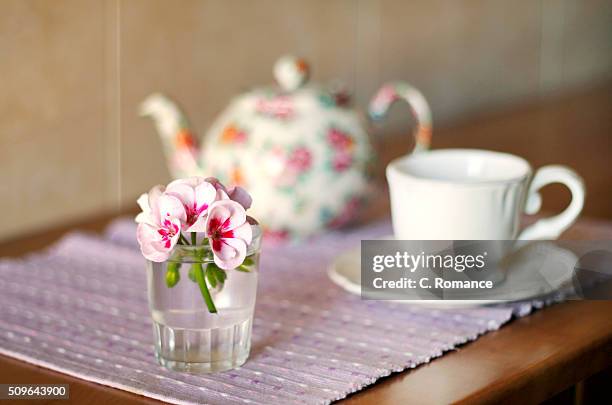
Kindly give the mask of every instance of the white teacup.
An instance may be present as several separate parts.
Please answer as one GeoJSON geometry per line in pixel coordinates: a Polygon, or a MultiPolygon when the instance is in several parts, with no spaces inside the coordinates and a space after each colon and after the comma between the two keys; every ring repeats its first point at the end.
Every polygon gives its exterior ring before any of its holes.
{"type": "Polygon", "coordinates": [[[409,155],[392,161],[387,167],[386,172],[390,190],[392,217],[394,233],[397,239],[416,240],[516,240],[555,239],[576,220],[583,208],[585,193],[583,181],[574,171],[566,167],[554,165],[542,167],[534,173],[527,160],[510,154],[474,149],[447,149],[409,155]],[[563,212],[553,217],[541,219],[522,230],[518,229],[521,213],[534,214],[540,210],[541,198],[537,190],[550,183],[561,183],[566,185],[572,193],[571,203],[563,212]]]}

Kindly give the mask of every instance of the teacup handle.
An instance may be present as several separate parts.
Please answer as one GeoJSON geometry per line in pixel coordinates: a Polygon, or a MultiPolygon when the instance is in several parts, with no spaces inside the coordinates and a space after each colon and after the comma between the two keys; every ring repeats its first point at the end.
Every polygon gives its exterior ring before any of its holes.
{"type": "Polygon", "coordinates": [[[585,189],[583,181],[579,175],[569,168],[561,165],[551,165],[540,168],[536,173],[529,186],[525,208],[525,212],[530,215],[539,212],[541,205],[541,196],[538,191],[546,185],[554,183],[561,183],[568,187],[572,195],[571,201],[568,207],[561,213],[553,217],[541,219],[524,229],[520,234],[517,239],[522,240],[535,240],[548,239],[553,240],[558,238],[560,234],[572,225],[582,211],[585,197],[585,189]]]}
{"type": "Polygon", "coordinates": [[[376,122],[383,120],[389,109],[393,103],[399,100],[403,100],[408,103],[412,114],[416,120],[416,127],[414,131],[415,143],[414,152],[430,149],[432,130],[432,121],[430,108],[425,98],[421,92],[406,82],[397,81],[384,84],[372,99],[369,105],[369,115],[372,121],[376,122]]]}

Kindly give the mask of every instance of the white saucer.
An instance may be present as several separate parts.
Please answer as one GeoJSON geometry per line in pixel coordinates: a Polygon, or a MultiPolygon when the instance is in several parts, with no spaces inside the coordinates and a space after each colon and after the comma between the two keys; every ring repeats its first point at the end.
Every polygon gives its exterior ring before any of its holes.
{"type": "MultiPolygon", "coordinates": [[[[536,299],[550,294],[569,284],[574,273],[574,267],[577,262],[577,258],[575,254],[550,242],[538,242],[518,250],[506,258],[506,281],[493,289],[482,291],[481,299],[475,300],[397,300],[392,302],[441,307],[471,307],[536,299]],[[504,294],[508,294],[508,290],[503,290],[509,285],[528,285],[528,287],[512,291],[513,300],[502,300],[494,298],[504,294]],[[531,272],[538,271],[541,277],[533,277],[531,272]],[[520,283],[524,280],[529,280],[529,282],[520,283]]],[[[345,252],[336,257],[328,270],[328,275],[333,282],[352,294],[361,295],[361,254],[360,247],[356,247],[345,252]]],[[[394,239],[391,236],[379,239],[394,239]]]]}

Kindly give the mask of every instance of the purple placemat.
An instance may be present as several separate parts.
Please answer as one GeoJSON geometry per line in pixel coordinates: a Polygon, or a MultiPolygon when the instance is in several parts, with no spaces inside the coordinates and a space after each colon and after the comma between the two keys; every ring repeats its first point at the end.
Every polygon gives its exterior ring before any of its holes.
{"type": "Polygon", "coordinates": [[[65,237],[48,250],[17,259],[0,259],[0,353],[84,379],[173,403],[245,404],[329,403],[361,389],[392,373],[415,367],[504,324],[514,315],[524,315],[546,302],[532,302],[503,307],[443,310],[383,302],[363,301],[334,285],[326,276],[326,268],[336,255],[365,239],[379,237],[391,232],[387,222],[342,232],[334,232],[302,244],[283,248],[264,248],[253,333],[252,353],[248,362],[239,369],[211,375],[193,375],[168,371],[155,363],[151,324],[147,305],[144,261],[135,244],[135,226],[132,221],[118,220],[108,228],[105,238],[76,232],[65,237]]]}

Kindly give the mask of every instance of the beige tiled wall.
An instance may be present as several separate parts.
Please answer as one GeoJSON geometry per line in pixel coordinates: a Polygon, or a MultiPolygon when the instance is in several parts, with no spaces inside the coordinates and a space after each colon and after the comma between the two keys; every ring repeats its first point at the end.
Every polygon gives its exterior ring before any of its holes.
{"type": "Polygon", "coordinates": [[[105,2],[62,1],[58,2],[39,1],[3,0],[0,4],[0,216],[0,238],[5,237],[71,220],[111,206],[113,200],[112,179],[108,175],[108,167],[113,164],[114,152],[107,147],[110,133],[107,123],[107,90],[105,32],[107,22],[105,2]]]}
{"type": "MultiPolygon", "coordinates": [[[[431,102],[436,124],[454,122],[486,109],[496,109],[543,95],[608,79],[612,73],[612,2],[603,0],[440,0],[407,2],[387,0],[299,1],[107,0],[2,0],[0,18],[0,210],[2,217],[0,240],[104,210],[112,210],[132,204],[136,196],[152,184],[169,180],[160,146],[151,123],[137,116],[137,105],[150,92],[161,90],[175,96],[186,109],[196,130],[201,134],[234,94],[249,86],[271,82],[271,67],[277,56],[288,51],[304,56],[312,63],[314,80],[328,82],[337,79],[347,84],[361,108],[383,80],[406,79],[421,88],[431,102]]],[[[404,111],[396,107],[385,132],[394,133],[409,123],[404,111]]]]}

